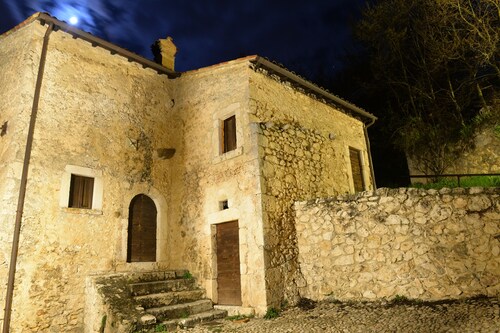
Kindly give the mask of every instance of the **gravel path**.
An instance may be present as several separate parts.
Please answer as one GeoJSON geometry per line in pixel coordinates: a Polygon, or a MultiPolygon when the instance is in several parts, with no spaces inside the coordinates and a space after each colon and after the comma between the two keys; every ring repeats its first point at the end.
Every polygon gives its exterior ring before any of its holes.
{"type": "Polygon", "coordinates": [[[403,304],[372,302],[374,303],[333,303],[325,302],[317,303],[315,308],[307,310],[296,308],[292,308],[282,312],[278,318],[268,320],[257,318],[236,321],[224,320],[209,323],[190,329],[184,329],[179,332],[203,333],[210,332],[239,332],[243,333],[288,332],[421,332],[500,332],[500,298],[475,298],[463,300],[426,303],[411,303],[403,304]]]}

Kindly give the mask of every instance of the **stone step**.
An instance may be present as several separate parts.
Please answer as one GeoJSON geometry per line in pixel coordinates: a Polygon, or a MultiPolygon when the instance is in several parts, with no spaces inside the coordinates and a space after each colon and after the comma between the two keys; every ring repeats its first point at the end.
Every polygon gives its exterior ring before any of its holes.
{"type": "Polygon", "coordinates": [[[153,271],[131,272],[127,273],[127,278],[130,283],[148,282],[159,281],[182,278],[182,277],[189,272],[186,270],[171,270],[167,271],[153,271]]]}
{"type": "Polygon", "coordinates": [[[162,293],[174,291],[179,291],[190,290],[195,289],[194,279],[185,279],[181,278],[179,279],[175,279],[160,281],[141,282],[129,284],[133,296],[137,296],[162,293]]]}
{"type": "Polygon", "coordinates": [[[212,303],[210,299],[204,299],[197,301],[179,304],[170,305],[159,307],[151,308],[147,309],[147,313],[154,315],[158,320],[166,320],[179,318],[182,319],[192,315],[208,311],[213,310],[212,303]]]}
{"type": "Polygon", "coordinates": [[[160,307],[168,305],[178,304],[191,302],[205,298],[205,291],[202,289],[195,289],[193,290],[176,291],[170,292],[160,293],[137,296],[133,297],[139,305],[146,309],[157,307],[160,307]]]}
{"type": "Polygon", "coordinates": [[[227,311],[222,310],[211,309],[213,310],[206,311],[192,315],[186,318],[182,318],[170,320],[162,322],[162,323],[168,331],[173,331],[179,328],[185,328],[192,327],[198,324],[212,321],[218,319],[225,318],[227,315],[227,311]]]}

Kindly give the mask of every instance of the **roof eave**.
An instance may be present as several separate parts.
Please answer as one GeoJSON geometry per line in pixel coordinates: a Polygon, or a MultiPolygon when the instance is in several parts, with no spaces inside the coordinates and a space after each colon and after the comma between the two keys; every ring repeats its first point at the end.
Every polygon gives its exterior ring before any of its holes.
{"type": "Polygon", "coordinates": [[[145,58],[137,54],[120,47],[105,40],[83,31],[65,22],[59,20],[46,13],[38,13],[29,18],[31,19],[40,21],[44,25],[47,23],[54,23],[54,30],[61,30],[70,34],[76,38],[79,38],[88,42],[95,46],[101,47],[107,50],[112,54],[118,54],[128,59],[129,61],[138,63],[144,67],[142,68],[151,68],[160,74],[164,74],[171,78],[178,77],[180,74],[174,71],[168,69],[155,62],[145,58]]]}
{"type": "Polygon", "coordinates": [[[378,118],[372,114],[350,103],[310,82],[295,74],[272,62],[260,56],[256,56],[251,61],[272,71],[294,82],[312,92],[324,98],[333,102],[334,104],[339,105],[347,109],[354,114],[360,116],[368,126],[374,123],[378,118]]]}

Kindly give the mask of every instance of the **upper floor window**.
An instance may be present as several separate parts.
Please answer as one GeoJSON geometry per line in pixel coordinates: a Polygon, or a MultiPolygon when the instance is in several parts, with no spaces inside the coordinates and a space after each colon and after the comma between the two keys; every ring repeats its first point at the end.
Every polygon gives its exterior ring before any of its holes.
{"type": "Polygon", "coordinates": [[[73,208],[77,208],[92,209],[92,205],[94,186],[94,178],[71,174],[71,180],[70,187],[69,200],[68,207],[73,208]]]}
{"type": "Polygon", "coordinates": [[[67,208],[72,208],[67,212],[79,213],[102,214],[103,200],[103,184],[102,171],[84,167],[72,165],[66,165],[65,169],[62,175],[59,203],[60,207],[67,208]]]}
{"type": "Polygon", "coordinates": [[[223,120],[221,133],[222,137],[221,144],[222,142],[222,153],[225,153],[237,149],[236,130],[236,119],[235,115],[230,117],[223,120]]]}

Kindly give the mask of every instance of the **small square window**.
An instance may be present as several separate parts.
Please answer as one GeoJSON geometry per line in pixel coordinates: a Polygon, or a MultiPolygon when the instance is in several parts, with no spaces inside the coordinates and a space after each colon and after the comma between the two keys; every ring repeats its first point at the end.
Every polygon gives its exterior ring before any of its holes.
{"type": "Polygon", "coordinates": [[[92,209],[92,205],[94,185],[94,178],[71,174],[70,192],[69,199],[68,207],[75,208],[92,209]]]}
{"type": "Polygon", "coordinates": [[[224,210],[229,209],[228,200],[222,200],[224,201],[219,201],[219,208],[220,210],[224,210]]]}
{"type": "Polygon", "coordinates": [[[236,119],[234,115],[222,121],[222,129],[221,133],[222,137],[221,144],[222,142],[222,153],[225,153],[237,149],[236,132],[236,119]]]}

